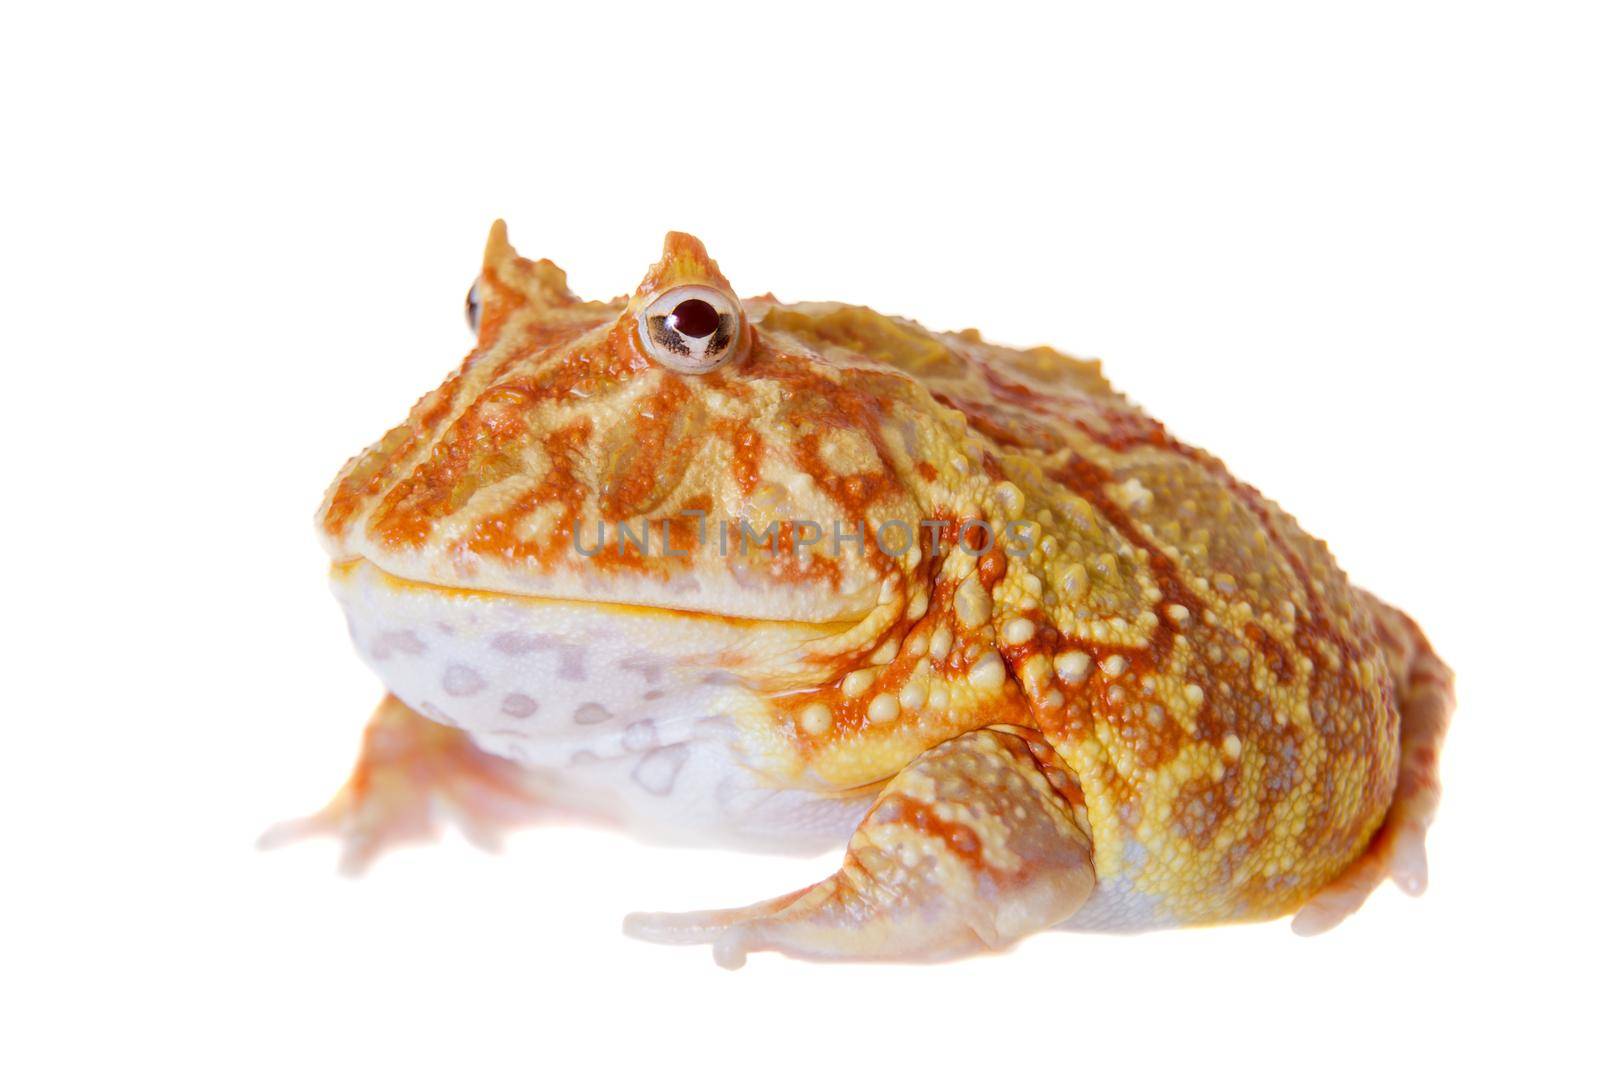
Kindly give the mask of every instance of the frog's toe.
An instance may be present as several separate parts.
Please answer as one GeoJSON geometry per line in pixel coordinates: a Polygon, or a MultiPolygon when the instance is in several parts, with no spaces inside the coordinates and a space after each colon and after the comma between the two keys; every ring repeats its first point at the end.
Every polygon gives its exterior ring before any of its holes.
{"type": "Polygon", "coordinates": [[[1023,740],[1006,732],[979,730],[942,744],[921,756],[887,786],[852,838],[840,871],[812,887],[745,908],[673,914],[635,914],[626,919],[624,930],[633,936],[665,943],[710,943],[717,963],[738,968],[751,951],[772,950],[803,958],[837,960],[935,960],[1007,948],[1021,938],[1064,921],[1089,897],[1094,885],[1089,840],[1023,740]]]}
{"type": "Polygon", "coordinates": [[[361,814],[341,795],[323,809],[311,815],[278,823],[269,828],[257,839],[258,848],[268,849],[319,836],[335,837],[340,843],[339,873],[352,877],[361,875],[379,855],[393,847],[429,839],[434,835],[426,821],[390,816],[382,826],[362,825],[361,814]]]}
{"type": "Polygon", "coordinates": [[[1356,911],[1389,874],[1389,846],[1384,839],[1387,833],[1381,830],[1366,853],[1314,896],[1297,912],[1292,922],[1293,932],[1305,936],[1320,934],[1336,926],[1356,911]]]}
{"type": "Polygon", "coordinates": [[[1411,896],[1419,896],[1427,886],[1427,864],[1424,841],[1426,827],[1413,817],[1393,814],[1373,839],[1366,853],[1306,903],[1294,917],[1291,927],[1295,933],[1309,936],[1326,932],[1358,910],[1369,896],[1387,879],[1393,880],[1399,889],[1411,896]]]}
{"type": "Polygon", "coordinates": [[[543,808],[521,767],[479,750],[463,732],[423,719],[390,694],[379,706],[367,728],[359,760],[347,783],[322,811],[273,826],[258,840],[261,847],[271,847],[314,836],[332,836],[342,842],[341,873],[360,874],[382,853],[394,847],[435,838],[444,822],[454,823],[469,840],[486,849],[496,848],[506,830],[528,822],[543,808]]]}
{"type": "Polygon", "coordinates": [[[746,907],[683,912],[637,912],[625,917],[623,927],[626,936],[662,944],[714,944],[730,931],[778,913],[809,891],[802,890],[746,907]]]}
{"type": "Polygon", "coordinates": [[[1389,876],[1402,891],[1413,897],[1419,896],[1426,890],[1428,882],[1428,868],[1425,844],[1426,829],[1419,825],[1406,825],[1399,830],[1390,861],[1389,876]]]}

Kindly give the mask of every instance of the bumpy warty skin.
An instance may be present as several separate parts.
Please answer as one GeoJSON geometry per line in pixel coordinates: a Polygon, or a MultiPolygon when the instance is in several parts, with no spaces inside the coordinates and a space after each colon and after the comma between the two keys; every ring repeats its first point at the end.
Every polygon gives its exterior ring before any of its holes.
{"type": "Polygon", "coordinates": [[[940,743],[989,725],[1033,744],[1068,813],[1092,838],[1095,893],[1070,921],[1085,926],[1132,928],[1276,916],[1303,904],[1366,850],[1396,791],[1406,658],[1380,629],[1382,605],[1352,586],[1323,543],[1207,453],[1183,443],[1109,386],[1098,365],[1046,348],[1012,349],[855,306],[744,298],[745,336],[737,359],[701,375],[663,367],[642,344],[635,316],[653,296],[683,283],[734,291],[697,240],[677,233],[632,299],[580,301],[554,264],[517,257],[497,225],[476,290],[481,312],[476,348],[398,427],[348,463],[325,497],[318,525],[337,566],[369,565],[414,588],[629,607],[687,619],[739,620],[757,636],[719,649],[717,665],[750,694],[736,715],[738,759],[764,782],[834,796],[870,791],[940,743]],[[777,551],[738,552],[718,543],[719,520],[775,530],[777,551]],[[656,546],[574,550],[618,523],[649,530],[656,546]]]}

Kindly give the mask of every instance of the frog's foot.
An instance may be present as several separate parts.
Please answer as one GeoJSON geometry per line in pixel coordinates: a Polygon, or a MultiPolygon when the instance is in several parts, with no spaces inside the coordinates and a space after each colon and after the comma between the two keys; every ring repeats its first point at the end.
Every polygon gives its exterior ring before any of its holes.
{"type": "Polygon", "coordinates": [[[1089,839],[1021,737],[983,728],[930,749],[889,782],[852,837],[841,870],[813,887],[745,908],[678,914],[634,914],[624,922],[627,934],[663,943],[711,943],[718,964],[738,968],[751,951],[769,949],[800,957],[841,960],[930,960],[1003,949],[1025,936],[1064,921],[1087,899],[1095,883],[1089,839]]]}
{"type": "Polygon", "coordinates": [[[412,711],[391,693],[380,703],[366,729],[359,758],[348,781],[328,805],[314,815],[274,826],[261,837],[260,845],[269,847],[314,835],[329,834],[343,841],[342,872],[358,874],[380,853],[398,844],[435,838],[442,820],[453,820],[467,837],[484,848],[495,848],[504,829],[528,822],[541,806],[530,787],[527,773],[516,764],[479,750],[464,732],[435,723],[412,711]]]}
{"type": "Polygon", "coordinates": [[[1414,897],[1425,891],[1428,876],[1424,837],[1439,803],[1439,755],[1454,705],[1453,673],[1433,651],[1415,623],[1400,612],[1373,599],[1380,636],[1391,657],[1398,676],[1406,679],[1400,697],[1400,756],[1396,789],[1388,814],[1363,855],[1301,908],[1291,924],[1296,934],[1313,935],[1327,931],[1351,915],[1386,878],[1392,878],[1401,890],[1414,897]]]}

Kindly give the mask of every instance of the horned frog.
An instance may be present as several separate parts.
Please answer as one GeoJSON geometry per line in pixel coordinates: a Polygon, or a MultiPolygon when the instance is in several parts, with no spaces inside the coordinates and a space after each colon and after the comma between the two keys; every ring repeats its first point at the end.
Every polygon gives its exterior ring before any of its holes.
{"type": "Polygon", "coordinates": [[[324,831],[344,839],[346,866],[358,868],[389,844],[431,834],[445,812],[479,841],[542,811],[588,812],[653,837],[800,852],[847,845],[841,870],[810,888],[734,910],[629,916],[626,931],[651,941],[712,944],[717,961],[737,967],[753,949],[830,959],[937,959],[1002,948],[1049,926],[1128,930],[1296,915],[1295,930],[1315,933],[1343,919],[1387,876],[1414,894],[1426,881],[1422,836],[1437,804],[1437,755],[1453,702],[1451,675],[1409,618],[1349,584],[1324,545],[1206,453],[1183,444],[1108,386],[1097,365],[1044,348],[1010,349],[850,305],[739,298],[697,239],[675,232],[631,299],[580,301],[554,264],[518,257],[497,221],[467,307],[478,343],[456,372],[338,475],[317,517],[355,646],[387,686],[350,781],[323,812],[272,832],[273,841],[324,831]]]}

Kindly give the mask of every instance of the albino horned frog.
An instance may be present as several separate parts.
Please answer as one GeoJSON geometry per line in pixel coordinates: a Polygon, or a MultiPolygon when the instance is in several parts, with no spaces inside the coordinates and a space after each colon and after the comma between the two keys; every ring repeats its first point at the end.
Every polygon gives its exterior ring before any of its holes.
{"type": "Polygon", "coordinates": [[[1183,444],[1109,387],[1096,365],[1042,347],[1018,351],[845,304],[739,298],[697,239],[675,232],[631,299],[580,301],[553,263],[519,258],[496,222],[467,309],[478,343],[447,381],[338,475],[317,517],[356,648],[387,685],[351,780],[324,811],[268,835],[336,834],[353,869],[393,842],[429,835],[446,812],[479,841],[539,811],[591,813],[653,837],[810,852],[848,843],[841,870],[810,888],[734,910],[629,916],[626,931],[652,941],[713,944],[717,961],[736,967],[752,949],[831,959],[936,959],[1001,948],[1048,926],[1127,930],[1296,915],[1296,931],[1321,931],[1349,915],[1386,876],[1415,894],[1426,882],[1423,836],[1437,803],[1437,756],[1453,702],[1451,674],[1407,616],[1349,584],[1324,545],[1208,454],[1183,444]]]}

